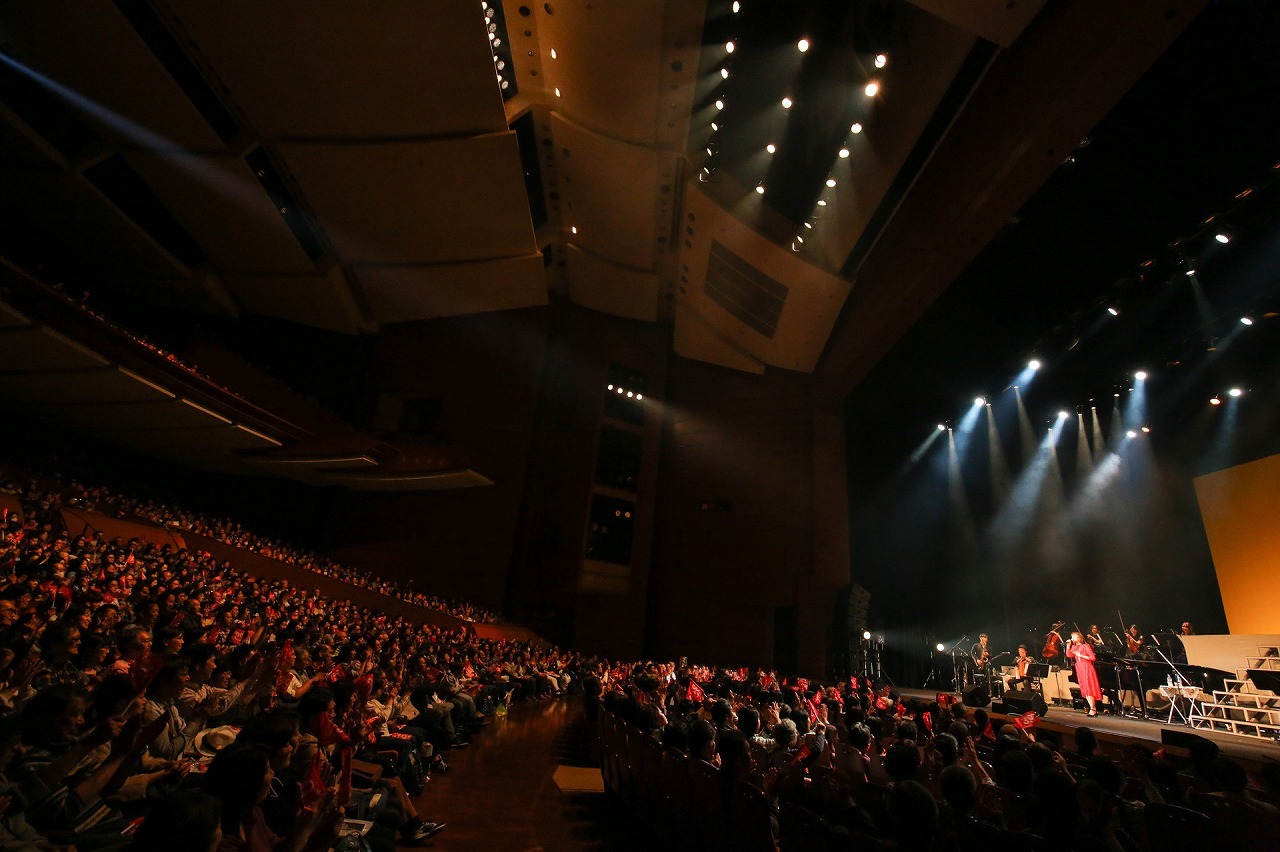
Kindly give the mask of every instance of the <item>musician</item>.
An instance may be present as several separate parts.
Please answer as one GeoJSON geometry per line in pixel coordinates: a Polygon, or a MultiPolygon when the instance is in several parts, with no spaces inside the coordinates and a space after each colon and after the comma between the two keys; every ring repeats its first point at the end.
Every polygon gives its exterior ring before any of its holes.
{"type": "Polygon", "coordinates": [[[1088,717],[1097,717],[1097,704],[1102,698],[1102,691],[1095,667],[1096,654],[1092,645],[1085,641],[1084,637],[1079,631],[1071,632],[1071,639],[1065,650],[1066,656],[1074,661],[1076,677],[1082,694],[1089,706],[1088,717]]]}
{"type": "Polygon", "coordinates": [[[985,676],[989,675],[988,666],[991,656],[991,652],[988,646],[989,636],[983,632],[979,637],[979,642],[971,647],[971,655],[975,671],[981,673],[985,676]]]}
{"type": "Polygon", "coordinates": [[[1187,621],[1181,625],[1181,635],[1186,636],[1192,636],[1197,635],[1194,630],[1191,622],[1187,621]]]}
{"type": "Polygon", "coordinates": [[[1145,639],[1140,633],[1136,624],[1132,624],[1128,628],[1125,639],[1128,654],[1131,658],[1139,656],[1142,652],[1145,645],[1145,639]]]}
{"type": "Polygon", "coordinates": [[[1029,687],[1031,679],[1029,675],[1029,667],[1035,660],[1028,653],[1027,645],[1019,645],[1017,656],[1014,661],[1017,676],[1009,678],[1006,684],[1009,689],[1017,689],[1025,686],[1029,687]]]}
{"type": "Polygon", "coordinates": [[[1106,644],[1101,635],[1098,625],[1090,625],[1090,631],[1085,638],[1095,649],[1106,644]]]}

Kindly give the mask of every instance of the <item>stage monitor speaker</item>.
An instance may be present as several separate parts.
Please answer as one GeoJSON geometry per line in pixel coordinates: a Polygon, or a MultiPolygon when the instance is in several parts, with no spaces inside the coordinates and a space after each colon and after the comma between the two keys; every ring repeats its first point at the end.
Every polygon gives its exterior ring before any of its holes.
{"type": "Polygon", "coordinates": [[[983,685],[975,685],[963,693],[963,701],[966,707],[973,708],[987,707],[991,702],[990,696],[987,688],[983,685]]]}
{"type": "Polygon", "coordinates": [[[1029,711],[1034,711],[1041,717],[1048,715],[1048,707],[1043,698],[1039,693],[1023,690],[1008,690],[1002,695],[1006,711],[1010,715],[1020,715],[1029,711]]]}
{"type": "Polygon", "coordinates": [[[1190,750],[1195,748],[1202,743],[1212,743],[1212,741],[1202,736],[1179,729],[1161,728],[1161,745],[1170,745],[1190,750]]]}

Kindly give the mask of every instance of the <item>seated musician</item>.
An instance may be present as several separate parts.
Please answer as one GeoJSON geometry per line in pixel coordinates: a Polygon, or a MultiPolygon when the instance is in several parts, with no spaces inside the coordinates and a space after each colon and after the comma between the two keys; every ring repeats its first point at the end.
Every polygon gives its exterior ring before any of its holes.
{"type": "Polygon", "coordinates": [[[1091,625],[1088,635],[1084,639],[1091,644],[1096,649],[1106,644],[1100,632],[1098,625],[1091,625]]]}
{"type": "Polygon", "coordinates": [[[1020,689],[1029,688],[1031,680],[1029,673],[1029,667],[1035,660],[1028,653],[1027,645],[1019,645],[1017,656],[1014,661],[1016,669],[1016,676],[1009,678],[1006,682],[1008,689],[1020,689]]]}
{"type": "Polygon", "coordinates": [[[1145,639],[1140,633],[1136,624],[1131,624],[1126,632],[1126,646],[1129,657],[1137,657],[1142,654],[1145,643],[1145,639]]]}

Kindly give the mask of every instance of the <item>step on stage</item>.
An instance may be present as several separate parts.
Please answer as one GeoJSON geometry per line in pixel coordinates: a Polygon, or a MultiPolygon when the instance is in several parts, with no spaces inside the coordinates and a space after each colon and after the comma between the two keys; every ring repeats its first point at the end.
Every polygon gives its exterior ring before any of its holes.
{"type": "MultiPolygon", "coordinates": [[[[1186,746],[1197,736],[1209,739],[1217,743],[1222,753],[1236,759],[1252,762],[1280,760],[1280,742],[1190,727],[1175,720],[1174,724],[1167,723],[1164,718],[1142,718],[1102,713],[1090,719],[1085,710],[1077,710],[1064,706],[1048,706],[1047,711],[1037,725],[1037,729],[1073,735],[1076,728],[1089,727],[1098,737],[1122,744],[1126,741],[1138,741],[1156,748],[1164,746],[1172,753],[1185,755],[1186,746]]],[[[919,689],[898,688],[899,695],[930,701],[934,701],[939,692],[919,689]]],[[[988,710],[997,726],[1017,714],[994,713],[989,703],[984,709],[988,710]]],[[[956,693],[947,693],[958,702],[962,697],[956,693]]]]}

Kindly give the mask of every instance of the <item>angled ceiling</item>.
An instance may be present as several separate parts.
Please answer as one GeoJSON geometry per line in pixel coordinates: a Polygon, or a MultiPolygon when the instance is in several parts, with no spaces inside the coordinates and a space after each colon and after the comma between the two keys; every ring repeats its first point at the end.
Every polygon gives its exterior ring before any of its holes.
{"type": "Polygon", "coordinates": [[[670,323],[676,353],[738,369],[817,371],[834,398],[920,314],[1009,213],[1047,175],[1043,146],[1082,136],[1188,21],[1197,2],[1112,4],[1080,0],[1047,6],[1040,0],[815,0],[771,9],[783,26],[717,0],[501,2],[500,13],[477,0],[396,0],[358,7],[343,1],[15,0],[0,10],[0,211],[13,253],[29,246],[85,271],[116,293],[188,310],[233,316],[249,312],[352,334],[419,319],[543,305],[554,292],[591,309],[640,321],[670,323]],[[958,221],[954,239],[942,243],[954,263],[914,270],[906,285],[891,270],[958,221]],[[794,49],[797,32],[814,43],[806,59],[794,49]],[[796,95],[794,111],[781,109],[779,93],[796,95]],[[763,142],[776,138],[784,149],[767,155],[763,142]],[[882,88],[873,98],[861,92],[870,80],[882,88]],[[886,305],[904,319],[884,321],[886,305]]]}

